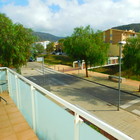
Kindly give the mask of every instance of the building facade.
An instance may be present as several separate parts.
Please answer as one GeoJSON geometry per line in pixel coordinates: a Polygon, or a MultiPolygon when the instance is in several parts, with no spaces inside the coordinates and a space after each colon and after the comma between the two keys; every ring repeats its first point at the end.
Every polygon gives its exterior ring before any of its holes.
{"type": "Polygon", "coordinates": [[[103,32],[104,41],[105,43],[109,43],[110,44],[109,53],[108,51],[109,56],[119,56],[119,47],[118,42],[122,41],[126,41],[127,39],[131,37],[135,37],[138,33],[134,32],[136,31],[130,30],[123,30],[113,29],[109,29],[103,32]]]}
{"type": "Polygon", "coordinates": [[[47,46],[50,42],[51,41],[41,41],[39,42],[35,42],[35,44],[41,44],[44,48],[45,50],[47,46]]]}

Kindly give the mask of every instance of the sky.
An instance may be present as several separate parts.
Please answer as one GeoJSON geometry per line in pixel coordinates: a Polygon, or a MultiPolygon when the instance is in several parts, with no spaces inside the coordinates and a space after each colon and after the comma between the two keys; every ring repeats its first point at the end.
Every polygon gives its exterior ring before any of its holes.
{"type": "Polygon", "coordinates": [[[0,13],[4,13],[15,23],[20,23],[24,25],[24,27],[30,28],[36,31],[50,33],[54,35],[61,36],[70,36],[72,33],[74,28],[77,27],[90,25],[95,31],[100,30],[106,30],[113,27],[121,25],[129,24],[134,23],[140,23],[140,0],[0,0],[0,13]]]}

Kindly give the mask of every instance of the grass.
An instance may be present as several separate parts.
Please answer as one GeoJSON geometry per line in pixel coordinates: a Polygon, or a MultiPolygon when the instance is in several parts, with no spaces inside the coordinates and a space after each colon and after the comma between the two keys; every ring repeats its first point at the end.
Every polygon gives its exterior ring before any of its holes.
{"type": "MultiPolygon", "coordinates": [[[[49,55],[44,55],[45,61],[44,60],[45,64],[52,65],[61,64],[65,65],[72,66],[74,60],[67,56],[61,55],[55,55],[47,54],[49,55]]],[[[113,66],[107,67],[92,69],[91,71],[93,71],[107,74],[111,75],[115,75],[117,76],[119,75],[118,70],[119,72],[119,66],[117,65],[113,66]]],[[[124,70],[123,65],[122,68],[122,72],[121,70],[122,74],[121,73],[122,77],[128,78],[134,80],[140,81],[140,75],[137,75],[133,73],[129,70],[124,70]]]]}
{"type": "Polygon", "coordinates": [[[117,75],[117,73],[119,69],[119,67],[117,66],[111,66],[109,67],[105,67],[92,69],[90,70],[93,71],[103,73],[111,75],[117,75]]]}
{"type": "MultiPolygon", "coordinates": [[[[114,66],[106,67],[93,69],[90,71],[93,71],[107,74],[111,75],[115,75],[118,76],[119,74],[118,70],[119,72],[119,66],[117,65],[114,66]]],[[[121,73],[122,77],[128,78],[134,80],[140,81],[140,75],[135,75],[137,74],[133,73],[129,70],[124,69],[122,65],[122,69],[121,73]]]]}
{"type": "Polygon", "coordinates": [[[49,55],[51,54],[44,56],[45,58],[45,64],[51,65],[60,64],[71,66],[72,66],[73,62],[73,61],[70,57],[62,55],[49,55]]]}

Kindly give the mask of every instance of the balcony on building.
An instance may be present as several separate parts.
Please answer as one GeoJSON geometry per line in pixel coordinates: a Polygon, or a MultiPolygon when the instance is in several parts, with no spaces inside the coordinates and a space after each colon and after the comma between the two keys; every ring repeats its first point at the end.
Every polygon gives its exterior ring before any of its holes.
{"type": "MultiPolygon", "coordinates": [[[[14,107],[14,111],[12,111],[12,117],[16,122],[19,116],[24,120],[26,120],[26,127],[28,127],[28,131],[24,130],[25,134],[20,131],[20,133],[8,133],[9,131],[4,131],[6,127],[5,124],[0,125],[0,139],[8,138],[13,140],[17,140],[24,139],[24,140],[28,139],[51,140],[109,140],[107,139],[116,140],[116,139],[123,140],[134,140],[125,134],[109,125],[96,117],[66,101],[57,96],[43,88],[20,75],[8,68],[2,67],[0,69],[0,98],[1,96],[0,108],[4,107],[7,110],[14,107]],[[27,135],[27,138],[21,136],[21,134],[27,135]],[[5,132],[5,136],[4,133],[5,132]]],[[[0,124],[7,122],[10,115],[7,112],[3,117],[1,114],[0,124]],[[8,117],[5,117],[7,113],[8,117]]],[[[15,126],[11,126],[15,130],[12,130],[16,132],[23,127],[20,127],[23,122],[18,120],[19,124],[16,128],[14,123],[10,123],[15,126]]],[[[2,109],[0,112],[1,113],[2,109]]]]}

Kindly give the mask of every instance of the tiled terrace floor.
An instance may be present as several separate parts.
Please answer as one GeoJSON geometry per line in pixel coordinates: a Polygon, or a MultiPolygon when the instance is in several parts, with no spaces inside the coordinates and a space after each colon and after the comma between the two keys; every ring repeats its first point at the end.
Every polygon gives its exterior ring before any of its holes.
{"type": "Polygon", "coordinates": [[[9,93],[2,93],[0,96],[4,98],[5,98],[8,102],[7,106],[6,103],[3,101],[0,102],[0,140],[38,140],[37,136],[35,134],[26,121],[22,115],[19,111],[14,103],[8,94],[9,93]]]}

